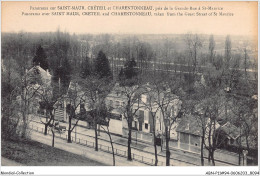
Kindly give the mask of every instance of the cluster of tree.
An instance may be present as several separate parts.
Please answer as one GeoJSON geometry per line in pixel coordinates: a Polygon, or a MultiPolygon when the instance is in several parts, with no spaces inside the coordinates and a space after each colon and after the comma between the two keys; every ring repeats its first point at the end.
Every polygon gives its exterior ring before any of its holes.
{"type": "MultiPolygon", "coordinates": [[[[186,48],[185,52],[176,50],[177,44],[167,37],[157,45],[153,42],[140,41],[137,37],[123,37],[117,41],[112,35],[84,36],[71,35],[58,31],[54,33],[49,33],[34,35],[26,33],[12,34],[4,34],[2,42],[2,134],[7,138],[20,135],[25,138],[29,121],[30,107],[36,94],[40,101],[40,108],[46,110],[46,121],[42,122],[45,127],[45,135],[49,127],[52,131],[54,147],[55,127],[55,117],[53,113],[56,107],[56,103],[62,98],[68,102],[66,108],[69,117],[68,142],[72,142],[71,134],[80,119],[89,119],[95,131],[95,150],[98,150],[98,129],[104,121],[109,122],[109,113],[111,109],[106,106],[105,99],[113,87],[120,90],[126,99],[125,104],[120,107],[121,112],[128,125],[128,160],[132,160],[131,149],[133,122],[138,116],[139,108],[144,107],[150,110],[152,119],[152,133],[154,138],[155,160],[155,165],[158,165],[155,130],[156,113],[160,111],[164,120],[166,145],[166,165],[170,165],[170,154],[169,143],[171,127],[183,112],[193,114],[196,118],[202,130],[201,157],[202,165],[204,165],[203,147],[209,152],[208,158],[214,163],[214,152],[220,145],[217,141],[218,135],[216,125],[220,113],[230,110],[240,118],[236,119],[228,119],[242,128],[243,134],[246,138],[248,147],[253,134],[257,134],[252,126],[258,120],[254,113],[255,101],[251,102],[251,97],[256,94],[257,84],[249,75],[249,69],[254,67],[249,56],[247,47],[242,48],[242,54],[233,54],[230,35],[225,38],[224,56],[216,53],[216,44],[213,34],[209,38],[207,53],[201,51],[206,45],[202,36],[195,34],[188,34],[183,37],[186,48]],[[26,72],[33,65],[38,65],[53,74],[51,87],[47,87],[39,81],[38,77],[28,77],[26,72]],[[150,67],[149,63],[157,64],[165,65],[160,68],[150,67]],[[149,97],[145,103],[141,98],[142,93],[149,97]],[[84,109],[83,104],[88,104],[89,113],[84,109]],[[252,120],[247,120],[248,115],[254,117],[252,120]],[[173,62],[175,69],[169,68],[173,62]],[[37,82],[39,86],[29,86],[37,82]],[[231,101],[233,106],[227,106],[231,101]],[[177,110],[171,107],[178,106],[177,110]],[[83,110],[77,113],[78,108],[83,110]]],[[[113,144],[108,126],[106,130],[111,140],[112,148],[113,144]]]]}

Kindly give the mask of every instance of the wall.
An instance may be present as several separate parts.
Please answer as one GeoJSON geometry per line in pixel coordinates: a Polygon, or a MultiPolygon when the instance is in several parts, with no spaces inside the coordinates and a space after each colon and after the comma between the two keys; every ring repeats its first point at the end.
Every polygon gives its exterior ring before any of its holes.
{"type": "MultiPolygon", "coordinates": [[[[146,133],[141,131],[137,131],[137,134],[135,130],[132,130],[132,140],[135,140],[137,136],[137,139],[143,141],[151,143],[153,142],[153,135],[150,133],[146,133]]],[[[127,128],[123,128],[123,132],[122,133],[124,137],[128,137],[128,130],[127,128]]]]}
{"type": "Polygon", "coordinates": [[[179,148],[185,150],[197,153],[200,153],[200,138],[199,136],[183,133],[178,133],[180,134],[179,137],[179,148]]]}
{"type": "Polygon", "coordinates": [[[109,125],[109,129],[111,133],[113,133],[117,134],[122,135],[122,121],[113,119],[110,119],[109,125]]]}

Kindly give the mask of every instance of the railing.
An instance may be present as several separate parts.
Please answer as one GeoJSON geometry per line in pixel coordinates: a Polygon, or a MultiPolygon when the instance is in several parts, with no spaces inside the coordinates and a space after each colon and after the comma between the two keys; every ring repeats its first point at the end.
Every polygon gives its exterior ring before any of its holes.
{"type": "MultiPolygon", "coordinates": [[[[154,165],[155,163],[155,159],[142,156],[139,155],[132,152],[132,159],[139,162],[150,165],[154,165]]],[[[75,142],[75,137],[71,136],[72,141],[79,144],[84,145],[88,147],[95,148],[95,142],[92,142],[84,139],[78,138],[77,137],[75,142]]],[[[128,158],[127,157],[127,151],[122,150],[114,147],[114,151],[115,155],[128,158]]],[[[100,144],[99,144],[98,148],[103,151],[108,153],[112,153],[112,147],[100,144]],[[102,147],[103,146],[105,147],[102,147]]],[[[198,166],[198,164],[190,163],[192,162],[185,161],[178,159],[174,158],[170,158],[171,160],[184,163],[195,166],[198,166]]],[[[64,140],[67,140],[68,138],[67,134],[66,134],[64,138],[60,132],[58,136],[56,132],[55,136],[60,138],[64,140]]],[[[167,163],[158,160],[157,166],[165,166],[166,164],[167,163]]],[[[44,133],[44,129],[42,127],[41,130],[36,127],[32,130],[37,130],[35,131],[44,133]]],[[[88,137],[95,138],[94,136],[88,135],[87,134],[77,133],[78,134],[88,137]]],[[[105,139],[99,138],[99,140],[110,142],[110,141],[105,139]]],[[[125,146],[125,145],[113,142],[115,144],[125,146]]],[[[158,157],[163,155],[158,154],[158,157]]],[[[47,131],[47,134],[49,134],[49,131],[47,131]]],[[[171,166],[175,166],[173,163],[171,166]]],[[[140,149],[134,148],[137,150],[139,150],[140,149]]],[[[139,151],[146,152],[142,150],[141,150],[139,151]]],[[[40,122],[34,121],[38,123],[40,122]]],[[[145,153],[149,153],[151,152],[147,152],[145,153]]],[[[67,132],[67,130],[65,131],[67,132]]],[[[32,126],[33,128],[33,125],[32,126]]],[[[63,134],[64,136],[64,133],[63,134]]]]}
{"type": "MultiPolygon", "coordinates": [[[[139,162],[149,165],[154,165],[154,159],[153,159],[135,154],[136,153],[132,153],[132,159],[139,162]]],[[[95,143],[84,139],[78,138],[75,139],[73,136],[71,138],[75,143],[86,146],[91,148],[95,148],[95,143]]],[[[114,147],[114,154],[118,156],[127,158],[127,151],[119,149],[114,147]]],[[[112,153],[112,147],[106,145],[100,144],[98,144],[98,148],[102,151],[109,153],[112,153]]],[[[44,132],[44,128],[34,127],[32,124],[31,129],[37,132],[42,133],[44,132]]],[[[60,139],[67,140],[68,138],[67,134],[65,138],[61,134],[59,135],[55,135],[55,137],[62,138],[60,139]]],[[[161,166],[164,165],[164,162],[158,161],[158,165],[160,164],[161,166]]],[[[48,129],[47,134],[51,135],[48,129]]]]}

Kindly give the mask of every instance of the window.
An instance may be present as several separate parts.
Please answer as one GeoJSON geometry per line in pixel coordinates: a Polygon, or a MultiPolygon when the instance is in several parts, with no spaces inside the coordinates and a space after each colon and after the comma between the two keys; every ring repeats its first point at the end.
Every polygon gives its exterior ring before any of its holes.
{"type": "Polygon", "coordinates": [[[134,130],[138,130],[137,127],[138,126],[137,121],[133,121],[133,128],[134,130]]]}
{"type": "Polygon", "coordinates": [[[183,143],[189,144],[189,134],[184,133],[180,133],[180,142],[183,143]]]}
{"type": "Polygon", "coordinates": [[[148,123],[145,123],[145,129],[148,129],[148,123]]]}

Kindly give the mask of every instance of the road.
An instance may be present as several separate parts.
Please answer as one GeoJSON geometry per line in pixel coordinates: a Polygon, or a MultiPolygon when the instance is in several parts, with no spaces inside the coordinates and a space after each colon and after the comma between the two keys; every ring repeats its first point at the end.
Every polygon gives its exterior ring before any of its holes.
{"type": "MultiPolygon", "coordinates": [[[[96,151],[92,148],[87,147],[83,145],[81,145],[74,143],[68,143],[64,140],[59,138],[55,138],[55,147],[63,150],[69,152],[79,155],[81,155],[104,164],[105,165],[113,165],[112,162],[112,154],[101,151],[96,151]]],[[[52,136],[50,135],[46,135],[46,136],[41,133],[37,132],[33,130],[32,132],[31,130],[31,139],[40,142],[51,146],[52,142],[52,136]]],[[[146,164],[143,164],[139,162],[133,161],[128,161],[123,157],[116,156],[116,166],[146,166],[146,164]]]]}
{"type": "MultiPolygon", "coordinates": [[[[154,161],[154,148],[152,145],[138,141],[139,142],[132,141],[132,156],[134,160],[149,164],[149,165],[153,165],[154,161]]],[[[187,153],[181,152],[177,150],[171,150],[171,157],[170,164],[176,166],[200,166],[200,158],[197,154],[187,153]]],[[[95,144],[94,130],[79,126],[78,126],[73,130],[78,133],[72,132],[72,139],[74,143],[76,138],[77,143],[83,144],[93,148],[95,144]]],[[[127,139],[116,135],[112,135],[112,139],[114,146],[114,150],[116,154],[126,157],[127,155],[127,139]]],[[[100,149],[107,152],[112,152],[111,147],[108,136],[105,132],[100,132],[98,143],[100,149]]],[[[158,154],[158,161],[159,159],[158,165],[165,165],[166,157],[165,150],[161,151],[160,147],[157,148],[158,154]]],[[[38,127],[38,132],[43,133],[44,129],[43,130],[44,125],[38,122],[32,121],[30,125],[35,131],[38,127]]],[[[58,133],[57,131],[56,136],[63,139],[67,139],[67,133],[58,133]]],[[[216,161],[216,165],[221,166],[227,166],[231,164],[216,161]]],[[[67,124],[61,123],[59,124],[62,125],[67,126],[67,124]]],[[[206,166],[207,164],[206,160],[205,162],[206,166]]]]}

